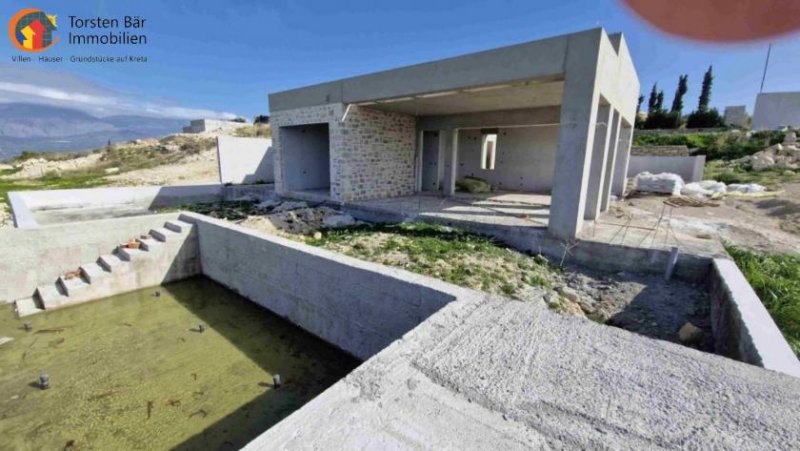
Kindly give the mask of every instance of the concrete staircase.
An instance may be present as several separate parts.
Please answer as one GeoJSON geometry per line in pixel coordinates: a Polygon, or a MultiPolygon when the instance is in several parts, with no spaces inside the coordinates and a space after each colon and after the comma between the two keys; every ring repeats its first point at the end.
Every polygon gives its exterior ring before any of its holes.
{"type": "MultiPolygon", "coordinates": [[[[172,268],[176,264],[181,264],[175,258],[181,251],[194,225],[180,220],[169,220],[161,227],[150,230],[148,234],[135,239],[139,244],[139,248],[135,249],[119,246],[109,254],[102,255],[94,262],[81,265],[78,272],[69,276],[62,275],[52,284],[37,287],[33,296],[16,301],[16,310],[20,318],[44,311],[103,298],[156,285],[188,275],[183,268],[172,268]]],[[[194,272],[190,268],[188,273],[194,272]]]]}

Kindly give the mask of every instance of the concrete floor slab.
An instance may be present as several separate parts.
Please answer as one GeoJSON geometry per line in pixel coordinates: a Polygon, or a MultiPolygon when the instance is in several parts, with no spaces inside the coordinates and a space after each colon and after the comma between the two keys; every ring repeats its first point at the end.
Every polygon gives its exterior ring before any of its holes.
{"type": "Polygon", "coordinates": [[[800,440],[800,419],[793,412],[800,399],[800,379],[668,343],[647,338],[580,319],[563,317],[532,303],[515,302],[476,293],[453,302],[354,371],[349,376],[249,444],[246,449],[445,449],[607,449],[644,449],[667,448],[712,449],[788,449],[800,440]]]}
{"type": "MultiPolygon", "coordinates": [[[[392,213],[402,217],[465,225],[469,225],[472,230],[489,234],[498,226],[514,229],[518,232],[544,234],[549,222],[551,197],[547,194],[516,192],[496,192],[485,194],[458,193],[454,196],[446,197],[428,194],[354,202],[353,206],[392,213]]],[[[707,256],[717,256],[726,255],[720,240],[699,238],[671,225],[669,210],[665,208],[663,215],[653,215],[649,217],[629,219],[613,208],[607,212],[602,213],[596,221],[585,221],[580,240],[639,248],[668,250],[675,246],[683,253],[707,256]]]]}

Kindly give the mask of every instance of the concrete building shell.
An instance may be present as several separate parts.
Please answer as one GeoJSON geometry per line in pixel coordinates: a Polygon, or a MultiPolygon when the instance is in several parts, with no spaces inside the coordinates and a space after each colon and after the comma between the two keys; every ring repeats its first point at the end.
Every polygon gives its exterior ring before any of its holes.
{"type": "Polygon", "coordinates": [[[609,206],[610,195],[624,191],[639,83],[624,37],[620,34],[608,34],[601,28],[270,94],[269,98],[275,155],[275,183],[278,194],[307,193],[344,203],[373,199],[407,196],[426,191],[451,197],[455,192],[456,180],[466,176],[480,177],[502,191],[549,193],[552,197],[548,226],[550,233],[567,239],[579,236],[584,219],[594,219],[609,206]],[[490,167],[485,167],[481,136],[490,132],[498,136],[490,167]]]}

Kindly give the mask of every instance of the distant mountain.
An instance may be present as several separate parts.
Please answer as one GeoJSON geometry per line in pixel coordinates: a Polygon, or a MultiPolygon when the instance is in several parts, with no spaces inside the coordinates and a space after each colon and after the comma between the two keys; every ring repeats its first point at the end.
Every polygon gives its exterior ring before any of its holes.
{"type": "Polygon", "coordinates": [[[17,103],[0,104],[0,160],[6,160],[26,150],[33,151],[70,151],[90,149],[106,145],[108,141],[117,142],[140,138],[157,137],[176,133],[189,122],[181,119],[159,118],[130,115],[122,115],[99,118],[78,110],[37,104],[17,103]]]}

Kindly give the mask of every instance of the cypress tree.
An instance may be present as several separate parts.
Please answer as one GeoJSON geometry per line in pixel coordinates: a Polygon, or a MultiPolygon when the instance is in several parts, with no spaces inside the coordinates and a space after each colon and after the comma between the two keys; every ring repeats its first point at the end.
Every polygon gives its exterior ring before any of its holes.
{"type": "Polygon", "coordinates": [[[670,112],[681,114],[683,107],[683,98],[688,90],[688,75],[683,75],[679,77],[679,82],[676,90],[671,109],[670,112]]]}
{"type": "Polygon", "coordinates": [[[698,110],[700,112],[704,112],[708,110],[710,99],[712,85],[713,83],[712,66],[709,67],[704,76],[702,84],[701,93],[699,97],[698,110]]]}
{"type": "Polygon", "coordinates": [[[654,82],[654,84],[651,90],[648,101],[648,112],[651,113],[656,111],[657,97],[657,86],[654,82]]]}

